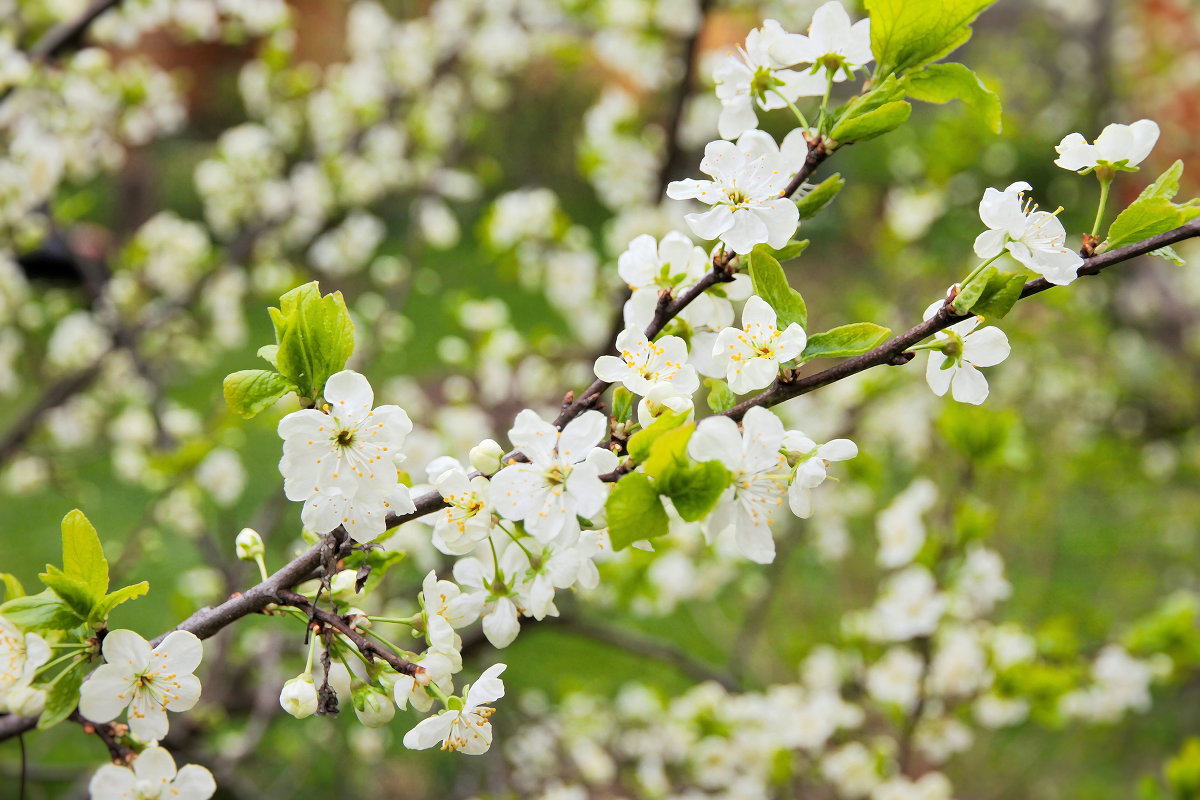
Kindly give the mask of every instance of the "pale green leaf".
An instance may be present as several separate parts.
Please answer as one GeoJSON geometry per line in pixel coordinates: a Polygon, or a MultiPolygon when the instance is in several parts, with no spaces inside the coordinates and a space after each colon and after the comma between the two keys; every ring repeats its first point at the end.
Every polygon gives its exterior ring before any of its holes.
{"type": "Polygon", "coordinates": [[[1200,215],[1200,199],[1194,199],[1184,204],[1177,204],[1172,201],[1179,189],[1179,180],[1183,170],[1183,162],[1178,160],[1174,164],[1140,194],[1138,198],[1119,214],[1110,227],[1107,236],[1107,249],[1111,250],[1142,241],[1153,236],[1175,229],[1200,215]]]}
{"type": "Polygon", "coordinates": [[[807,311],[805,303],[800,293],[792,289],[778,260],[764,252],[756,250],[749,255],[749,271],[755,293],[768,303],[776,311],[778,328],[783,329],[793,322],[797,323],[803,328],[807,323],[807,311]]]}
{"type": "Polygon", "coordinates": [[[716,413],[722,413],[734,407],[737,403],[737,398],[728,385],[726,381],[719,379],[706,378],[705,383],[709,388],[707,403],[710,409],[716,413]]]}
{"type": "Polygon", "coordinates": [[[65,516],[61,524],[63,556],[63,568],[66,575],[81,582],[94,597],[101,597],[107,592],[109,580],[108,564],[95,528],[80,510],[75,509],[65,516]]]}
{"type": "Polygon", "coordinates": [[[910,73],[905,80],[908,96],[925,102],[944,103],[957,99],[963,101],[965,105],[977,114],[994,133],[1001,133],[1001,105],[998,95],[986,87],[975,73],[964,65],[956,63],[933,64],[920,72],[910,73]]]}
{"type": "Polygon", "coordinates": [[[300,392],[299,388],[289,379],[280,373],[267,370],[242,370],[226,376],[223,383],[223,390],[226,403],[233,410],[244,418],[252,418],[272,405],[289,391],[300,392]]]}
{"type": "Polygon", "coordinates": [[[842,326],[810,336],[801,357],[802,362],[819,357],[844,357],[857,355],[870,351],[886,340],[891,334],[890,329],[871,323],[861,322],[842,326]]]}
{"type": "Polygon", "coordinates": [[[866,7],[870,15],[871,45],[877,64],[877,75],[901,74],[944,57],[967,41],[971,35],[970,23],[995,0],[866,0],[866,7]]]}
{"type": "Polygon", "coordinates": [[[651,539],[667,534],[669,527],[669,520],[657,492],[646,475],[637,472],[627,475],[617,482],[606,503],[606,513],[613,550],[620,550],[637,541],[651,539]]]}
{"type": "MultiPolygon", "coordinates": [[[[810,219],[826,207],[841,191],[845,184],[839,173],[836,173],[814,187],[806,194],[799,198],[796,202],[799,210],[799,220],[810,219]]],[[[778,260],[785,261],[787,257],[780,255],[778,260]]]]}

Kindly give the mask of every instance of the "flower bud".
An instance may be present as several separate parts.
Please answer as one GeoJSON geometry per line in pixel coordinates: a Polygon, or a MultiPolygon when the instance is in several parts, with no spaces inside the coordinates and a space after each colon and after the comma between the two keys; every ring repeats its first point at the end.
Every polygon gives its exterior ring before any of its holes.
{"type": "Polygon", "coordinates": [[[239,560],[253,561],[264,554],[264,546],[260,535],[252,529],[244,528],[237,536],[235,542],[236,555],[239,560]]]}
{"type": "Polygon", "coordinates": [[[44,711],[46,700],[46,694],[44,690],[24,685],[13,686],[8,692],[6,699],[9,711],[19,716],[32,717],[37,717],[44,711]]]}
{"type": "Polygon", "coordinates": [[[330,585],[330,593],[333,600],[340,603],[349,603],[357,594],[356,590],[357,574],[356,570],[342,570],[333,576],[330,585]]]}
{"type": "Polygon", "coordinates": [[[357,630],[364,630],[371,627],[372,624],[366,612],[356,607],[351,607],[346,612],[344,616],[351,627],[357,630]]]}
{"type": "Polygon", "coordinates": [[[362,724],[370,728],[379,727],[391,721],[395,714],[396,707],[388,696],[374,686],[365,685],[353,690],[353,704],[357,717],[362,724]]]}
{"type": "Polygon", "coordinates": [[[469,456],[470,463],[476,470],[489,475],[501,469],[501,458],[504,453],[503,449],[494,439],[486,439],[470,450],[469,456]]]}
{"type": "Polygon", "coordinates": [[[302,674],[286,682],[283,687],[280,696],[280,705],[289,714],[300,720],[315,714],[318,704],[318,694],[311,675],[307,674],[302,674]]]}

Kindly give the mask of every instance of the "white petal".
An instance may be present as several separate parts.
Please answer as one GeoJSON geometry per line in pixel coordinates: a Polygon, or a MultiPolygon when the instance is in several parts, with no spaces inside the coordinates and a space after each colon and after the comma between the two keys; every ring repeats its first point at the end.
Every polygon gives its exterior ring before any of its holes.
{"type": "Polygon", "coordinates": [[[956,367],[950,367],[942,370],[942,365],[947,361],[946,356],[936,351],[930,351],[926,374],[927,383],[935,394],[939,396],[944,396],[950,386],[956,367]]]}
{"type": "Polygon", "coordinates": [[[176,777],[176,765],[170,753],[164,748],[155,745],[145,749],[136,759],[133,763],[133,769],[135,774],[139,779],[149,781],[153,783],[168,782],[176,777]]]}
{"type": "Polygon", "coordinates": [[[955,371],[952,387],[952,396],[956,401],[976,405],[982,404],[988,395],[989,389],[986,379],[979,370],[969,364],[965,364],[955,371]]]}
{"type": "Polygon", "coordinates": [[[698,462],[718,461],[731,470],[735,470],[738,466],[741,458],[742,438],[736,422],[724,416],[716,416],[701,420],[687,445],[687,452],[690,458],[698,462]]]}
{"type": "Polygon", "coordinates": [[[466,708],[473,708],[487,703],[491,703],[503,697],[505,693],[504,685],[499,676],[506,668],[506,664],[498,663],[488,668],[470,688],[466,697],[465,704],[466,708]]]}
{"type": "Polygon", "coordinates": [[[588,410],[573,420],[564,427],[558,443],[558,452],[561,460],[567,464],[573,464],[583,460],[592,449],[602,441],[607,433],[608,421],[604,414],[595,410],[588,410]]]}
{"type": "Polygon", "coordinates": [[[193,764],[188,764],[181,768],[171,787],[177,794],[177,800],[206,800],[214,795],[217,787],[212,774],[204,767],[193,764]]]}
{"type": "Polygon", "coordinates": [[[420,750],[428,748],[445,741],[450,734],[451,729],[458,716],[458,712],[444,711],[437,715],[423,720],[405,734],[402,742],[407,749],[420,750]]]}
{"type": "Polygon", "coordinates": [[[130,674],[138,674],[144,672],[148,667],[152,651],[147,641],[136,633],[130,630],[119,629],[108,633],[104,640],[102,650],[105,660],[109,664],[120,665],[130,674]]]}
{"type": "Polygon", "coordinates": [[[188,673],[194,672],[201,662],[203,655],[203,646],[201,640],[189,631],[176,630],[168,634],[154,652],[162,657],[164,666],[169,672],[188,673]]]}
{"type": "Polygon", "coordinates": [[[715,240],[731,228],[734,224],[733,214],[727,205],[717,205],[707,212],[686,214],[685,219],[692,230],[699,238],[706,240],[715,240]]]}
{"type": "Polygon", "coordinates": [[[994,326],[988,326],[970,335],[963,340],[964,349],[963,354],[964,360],[978,367],[989,367],[1000,363],[1006,359],[1010,353],[1011,348],[1005,332],[994,326]]]}

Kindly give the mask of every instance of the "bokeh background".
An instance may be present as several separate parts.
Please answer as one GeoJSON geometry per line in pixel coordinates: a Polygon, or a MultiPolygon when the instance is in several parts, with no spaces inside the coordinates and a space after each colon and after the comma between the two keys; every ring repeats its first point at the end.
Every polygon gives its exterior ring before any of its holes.
{"type": "MultiPolygon", "coordinates": [[[[153,634],[256,580],[253,566],[234,560],[233,536],[248,524],[268,539],[268,564],[280,565],[299,542],[299,513],[282,498],[273,414],[245,423],[224,410],[220,379],[253,364],[255,349],[271,340],[266,308],[286,288],[316,277],[324,290],[342,289],[358,323],[357,368],[428,433],[423,449],[459,455],[483,435],[503,439],[515,411],[529,402],[555,408],[566,390],[584,387],[620,294],[614,261],[632,234],[662,227],[650,206],[666,179],[690,176],[715,128],[708,78],[715,60],[765,16],[802,30],[816,2],[707,3],[694,35],[650,21],[638,48],[610,37],[656,8],[653,1],[558,3],[562,29],[535,47],[534,34],[500,30],[440,67],[453,78],[372,112],[409,136],[403,163],[412,172],[365,205],[384,226],[360,269],[340,270],[313,249],[217,235],[210,262],[244,275],[235,322],[218,323],[200,302],[143,341],[138,392],[104,379],[75,397],[72,419],[41,418],[0,464],[0,567],[32,584],[43,563],[58,559],[58,520],[81,507],[99,528],[119,580],[150,580],[150,599],[120,607],[112,624],[153,634]],[[557,203],[533,252],[499,242],[496,197],[529,187],[550,188],[557,203]],[[195,472],[214,447],[233,451],[240,466],[210,467],[239,486],[226,503],[195,472]],[[696,90],[676,122],[676,102],[684,83],[696,90]],[[218,344],[210,340],[233,323],[245,329],[218,344]],[[623,135],[632,141],[624,155],[605,150],[623,135]],[[581,301],[562,298],[576,282],[588,287],[581,301]]],[[[931,528],[980,527],[1005,559],[1013,593],[995,617],[1025,624],[1048,651],[1085,652],[1123,632],[1178,590],[1199,590],[1200,520],[1200,248],[1180,246],[1187,267],[1145,258],[1020,304],[1004,322],[1014,354],[988,374],[993,394],[981,409],[932,397],[922,379],[923,362],[883,370],[795,401],[782,413],[816,438],[849,435],[862,450],[820,494],[815,519],[777,532],[781,557],[768,569],[698,551],[691,572],[661,574],[637,551],[604,566],[601,590],[559,602],[564,621],[529,625],[501,656],[484,642],[467,646],[468,671],[504,659],[510,693],[496,717],[500,744],[528,713],[580,690],[604,699],[636,680],[669,697],[696,683],[694,674],[603,640],[614,627],[667,643],[718,670],[734,669],[751,689],[791,679],[809,648],[838,634],[843,613],[870,603],[876,584],[874,513],[920,475],[975,511],[930,521],[931,528]]],[[[982,189],[1021,180],[1076,233],[1091,226],[1096,183],[1054,167],[1054,143],[1073,130],[1093,138],[1107,122],[1155,118],[1163,134],[1142,172],[1119,179],[1111,208],[1124,205],[1177,157],[1186,163],[1181,198],[1200,189],[1200,9],[1188,1],[1001,0],[977,21],[975,37],[954,57],[973,67],[1004,102],[1004,130],[998,137],[961,105],[921,106],[895,134],[841,151],[817,175],[841,174],[849,183],[830,208],[800,230],[813,244],[788,272],[807,300],[814,330],[862,319],[907,329],[930,301],[970,267],[982,189]]],[[[12,241],[29,284],[22,301],[46,319],[25,323],[0,417],[9,431],[60,375],[45,358],[56,318],[89,305],[89,284],[71,254],[85,253],[113,273],[138,268],[128,245],[142,224],[163,210],[201,222],[214,206],[195,179],[225,130],[262,115],[245,103],[247,64],[276,48],[262,35],[213,43],[171,29],[108,48],[116,62],[141,57],[175,76],[187,123],[128,153],[116,168],[64,186],[53,200],[51,234],[34,248],[12,241]]],[[[303,662],[302,632],[274,618],[250,618],[209,643],[202,705],[173,721],[168,744],[179,758],[212,765],[224,797],[464,797],[509,792],[503,746],[480,760],[403,750],[404,721],[367,731],[350,715],[299,722],[279,713],[277,689],[303,662]]],[[[1130,798],[1200,726],[1200,687],[1191,668],[1157,691],[1152,711],[1090,728],[1039,721],[987,735],[945,769],[964,799],[1130,798]]],[[[296,29],[286,78],[300,98],[346,58],[347,2],[310,0],[288,4],[296,29]]],[[[28,738],[32,798],[76,796],[103,754],[100,743],[70,725],[28,738]]],[[[425,570],[445,567],[420,525],[388,539],[409,556],[388,574],[383,606],[409,610],[425,570]]],[[[284,163],[336,161],[312,145],[327,122],[314,116],[284,163]]],[[[0,745],[0,797],[16,797],[17,747],[0,745]]],[[[398,21],[430,13],[426,1],[382,2],[398,21]]],[[[789,120],[777,111],[762,126],[781,136],[789,120]]],[[[328,229],[348,218],[348,204],[329,215],[328,229]]]]}

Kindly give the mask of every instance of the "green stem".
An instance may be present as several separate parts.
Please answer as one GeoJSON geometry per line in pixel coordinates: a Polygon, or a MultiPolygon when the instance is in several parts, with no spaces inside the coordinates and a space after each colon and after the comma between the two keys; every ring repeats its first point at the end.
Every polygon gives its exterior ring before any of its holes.
{"type": "Polygon", "coordinates": [[[414,660],[416,657],[414,653],[405,650],[394,644],[380,635],[369,629],[364,631],[368,636],[374,639],[390,649],[399,656],[408,660],[414,660]]]}
{"type": "Polygon", "coordinates": [[[409,625],[411,626],[419,614],[408,618],[396,618],[376,616],[369,616],[368,618],[372,623],[377,622],[395,624],[409,625]]]}
{"type": "Polygon", "coordinates": [[[305,668],[302,674],[305,675],[311,675],[311,673],[317,637],[315,634],[310,634],[309,649],[305,668]]]}
{"type": "Polygon", "coordinates": [[[1109,191],[1113,178],[1100,178],[1101,189],[1098,208],[1091,234],[1094,237],[1098,235],[1105,209],[1109,191]]]}
{"type": "Polygon", "coordinates": [[[965,286],[970,283],[973,279],[985,269],[1004,255],[1004,250],[1002,252],[983,262],[973,269],[964,280],[960,283],[960,287],[965,286]]]}
{"type": "Polygon", "coordinates": [[[519,538],[513,531],[501,524],[497,525],[500,527],[525,554],[532,561],[534,557],[532,553],[522,544],[519,538]]]}
{"type": "Polygon", "coordinates": [[[47,663],[38,669],[35,678],[47,672],[59,664],[65,661],[78,658],[78,654],[74,652],[70,652],[56,658],[47,663]]]}
{"type": "Polygon", "coordinates": [[[796,107],[794,103],[776,89],[769,90],[773,92],[777,95],[785,102],[787,106],[793,113],[801,124],[806,129],[811,127],[802,112],[796,107]]]}
{"type": "Polygon", "coordinates": [[[826,67],[827,79],[827,85],[822,100],[817,126],[819,133],[824,134],[824,124],[826,117],[828,103],[834,81],[834,74],[826,67]]]}
{"type": "Polygon", "coordinates": [[[269,576],[264,560],[263,555],[260,553],[255,556],[255,560],[260,570],[260,573],[264,582],[268,580],[269,576]]]}

